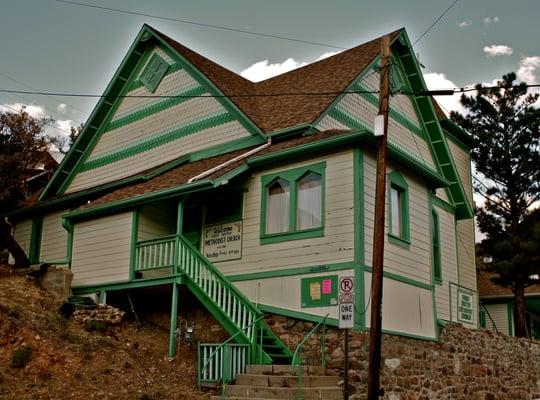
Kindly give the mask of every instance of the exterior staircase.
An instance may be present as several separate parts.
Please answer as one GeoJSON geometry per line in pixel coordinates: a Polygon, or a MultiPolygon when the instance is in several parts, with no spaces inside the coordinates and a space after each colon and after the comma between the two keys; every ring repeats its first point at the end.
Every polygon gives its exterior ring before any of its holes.
{"type": "Polygon", "coordinates": [[[206,258],[182,235],[172,235],[168,237],[147,241],[137,242],[137,253],[136,271],[143,272],[147,269],[166,268],[173,268],[179,274],[183,275],[185,284],[190,290],[224,328],[240,344],[247,344],[250,348],[249,352],[252,363],[266,364],[279,363],[291,363],[293,355],[291,351],[272,331],[264,321],[262,312],[248,299],[206,258]]]}
{"type": "Polygon", "coordinates": [[[299,399],[322,400],[343,400],[343,390],[338,385],[339,376],[326,376],[324,367],[318,366],[300,366],[291,367],[291,365],[249,365],[245,374],[238,374],[234,385],[225,385],[223,396],[213,396],[212,400],[226,399],[233,400],[250,399],[254,400],[275,399],[299,399]]]}

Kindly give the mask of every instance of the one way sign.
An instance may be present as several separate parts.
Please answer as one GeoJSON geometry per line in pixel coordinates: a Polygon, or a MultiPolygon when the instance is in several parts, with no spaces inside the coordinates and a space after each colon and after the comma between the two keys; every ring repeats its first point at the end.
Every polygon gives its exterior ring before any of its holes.
{"type": "Polygon", "coordinates": [[[355,306],[354,301],[354,277],[341,277],[340,280],[339,307],[339,329],[349,329],[354,327],[354,310],[355,306]]]}

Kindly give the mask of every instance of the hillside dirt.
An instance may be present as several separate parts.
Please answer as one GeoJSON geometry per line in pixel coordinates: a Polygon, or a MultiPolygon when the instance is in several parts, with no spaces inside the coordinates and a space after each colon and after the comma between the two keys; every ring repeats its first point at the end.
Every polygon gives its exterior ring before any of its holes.
{"type": "MultiPolygon", "coordinates": [[[[0,399],[12,400],[33,399],[128,399],[132,400],[207,399],[216,392],[207,390],[202,392],[197,389],[197,356],[196,343],[190,349],[188,344],[180,344],[178,356],[173,361],[166,357],[168,346],[168,315],[166,311],[171,304],[163,301],[162,312],[138,314],[143,323],[138,327],[128,307],[123,310],[128,312],[122,323],[109,327],[103,332],[88,332],[82,323],[64,317],[58,312],[61,302],[57,301],[36,283],[23,276],[15,276],[0,272],[0,399]],[[12,358],[15,350],[25,347],[32,348],[30,360],[26,366],[18,368],[12,367],[12,358]]],[[[227,337],[216,322],[199,307],[184,309],[180,306],[181,317],[196,325],[196,339],[205,342],[220,342],[227,337]]],[[[167,298],[168,292],[166,286],[161,293],[141,293],[137,300],[167,298]]]]}

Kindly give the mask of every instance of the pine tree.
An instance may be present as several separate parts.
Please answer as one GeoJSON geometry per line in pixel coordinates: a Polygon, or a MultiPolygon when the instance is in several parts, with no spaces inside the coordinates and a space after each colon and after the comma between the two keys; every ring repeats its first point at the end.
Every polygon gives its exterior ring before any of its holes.
{"type": "Polygon", "coordinates": [[[481,248],[491,253],[493,260],[490,267],[500,275],[495,279],[496,283],[511,288],[514,295],[515,336],[527,336],[524,289],[533,283],[531,276],[538,273],[540,267],[527,261],[524,254],[532,255],[521,247],[524,236],[530,227],[529,215],[531,210],[540,199],[540,110],[534,106],[540,95],[530,93],[524,83],[516,84],[516,73],[510,73],[502,77],[495,88],[487,88],[480,84],[476,85],[476,94],[472,96],[463,95],[461,101],[466,110],[465,114],[452,113],[451,118],[463,128],[475,136],[478,145],[472,150],[472,157],[480,178],[475,180],[475,191],[485,199],[484,204],[475,211],[479,228],[487,237],[481,248]]]}

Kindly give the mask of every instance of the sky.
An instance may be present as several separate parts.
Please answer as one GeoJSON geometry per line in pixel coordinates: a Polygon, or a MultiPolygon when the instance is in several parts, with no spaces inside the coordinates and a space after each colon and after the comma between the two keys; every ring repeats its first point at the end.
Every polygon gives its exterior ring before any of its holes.
{"type": "MultiPolygon", "coordinates": [[[[220,30],[154,18],[124,14],[49,0],[1,0],[0,34],[4,39],[0,44],[0,88],[11,89],[101,94],[144,22],[224,66],[253,80],[260,80],[330,55],[339,49],[220,30]]],[[[163,0],[159,1],[125,0],[79,0],[84,3],[179,19],[301,39],[349,48],[404,26],[413,43],[453,1],[447,0],[376,0],[293,0],[259,0],[195,1],[163,0]]],[[[520,79],[532,83],[540,83],[540,25],[537,21],[540,10],[540,0],[458,0],[441,21],[415,46],[428,86],[438,88],[469,85],[480,82],[490,83],[510,71],[516,71],[520,79]]],[[[84,122],[97,100],[0,93],[0,105],[17,108],[24,104],[33,115],[48,115],[55,119],[55,128],[47,128],[53,134],[65,134],[69,127],[84,122]]],[[[445,109],[460,109],[458,96],[439,99],[445,109]]]]}
{"type": "MultiPolygon", "coordinates": [[[[56,92],[101,94],[144,23],[148,24],[196,51],[251,80],[259,80],[317,60],[340,50],[333,47],[301,43],[221,30],[161,19],[126,14],[68,4],[54,0],[0,0],[0,63],[0,89],[34,90],[56,92]]],[[[339,47],[350,48],[397,29],[404,27],[414,43],[453,1],[449,0],[271,0],[188,1],[184,0],[77,0],[83,3],[196,22],[323,43],[339,47]]],[[[414,48],[422,64],[426,83],[432,90],[478,83],[492,83],[510,71],[516,72],[519,79],[531,83],[540,83],[540,47],[539,0],[458,0],[443,18],[414,48]]],[[[23,105],[34,116],[50,116],[56,120],[47,130],[51,135],[65,135],[72,125],[76,126],[85,121],[96,103],[96,99],[82,98],[45,97],[27,94],[18,96],[0,92],[0,108],[19,108],[23,105]]],[[[438,98],[444,110],[460,110],[458,96],[438,98]]]]}

